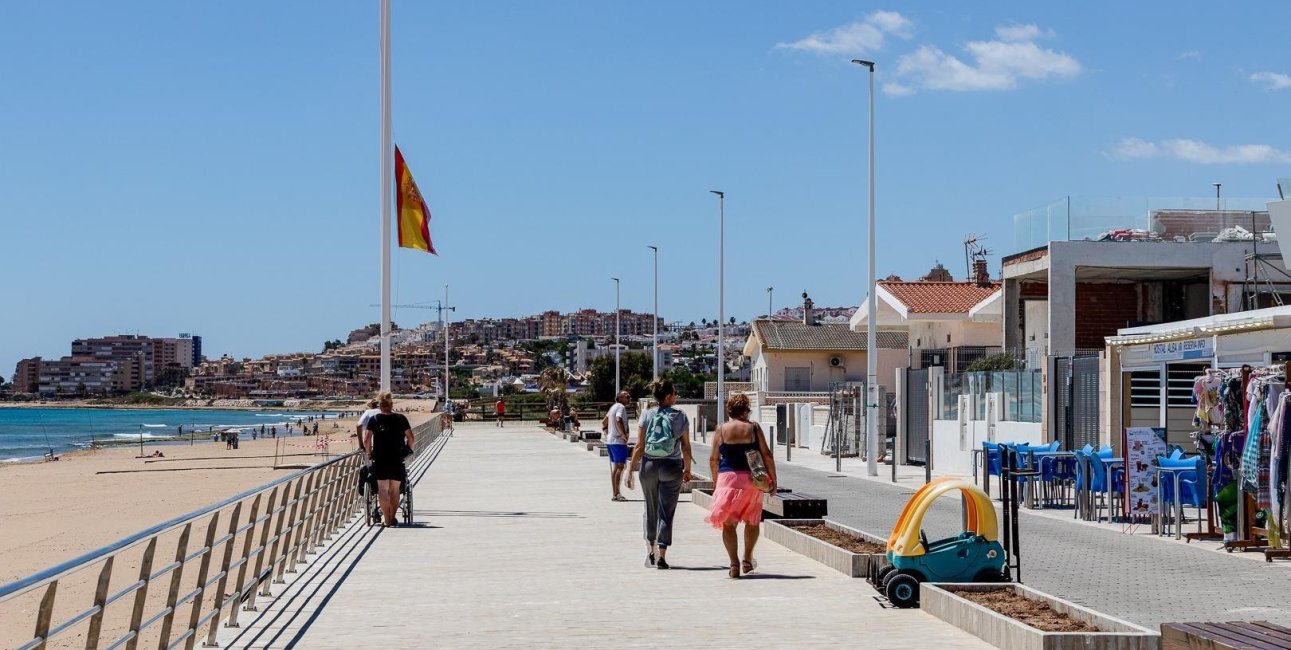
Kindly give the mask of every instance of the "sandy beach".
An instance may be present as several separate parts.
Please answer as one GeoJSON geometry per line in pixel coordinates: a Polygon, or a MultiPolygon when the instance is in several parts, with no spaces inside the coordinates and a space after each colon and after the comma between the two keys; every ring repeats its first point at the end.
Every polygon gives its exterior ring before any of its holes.
{"type": "MultiPolygon", "coordinates": [[[[146,455],[159,451],[165,456],[139,458],[139,447],[133,444],[64,454],[58,462],[0,464],[0,584],[4,584],[78,556],[162,522],[262,484],[334,455],[358,449],[358,439],[352,436],[357,418],[321,421],[318,437],[280,434],[278,438],[252,440],[243,435],[236,450],[226,449],[226,443],[199,439],[192,443],[145,443],[146,455]],[[327,442],[325,450],[319,448],[320,441],[327,442]]],[[[88,606],[93,586],[81,575],[59,584],[59,606],[88,606]]],[[[0,616],[0,647],[9,647],[6,642],[30,631],[31,618],[0,616]]],[[[399,400],[395,409],[406,414],[414,426],[430,418],[433,401],[399,400]]]]}
{"type": "MultiPolygon", "coordinates": [[[[325,454],[347,453],[357,448],[357,437],[352,439],[356,418],[321,421],[318,436],[284,435],[281,427],[278,438],[252,440],[244,434],[236,450],[226,449],[226,443],[199,439],[193,443],[145,444],[145,453],[163,452],[164,458],[139,458],[139,446],[127,445],[63,454],[59,462],[0,464],[0,529],[0,585],[66,560],[173,517],[181,515],[324,459],[325,453],[317,445],[321,439],[331,439],[325,454]],[[281,468],[274,470],[275,452],[281,468]]],[[[406,413],[414,426],[428,419],[431,401],[400,400],[395,408],[406,413]]]]}

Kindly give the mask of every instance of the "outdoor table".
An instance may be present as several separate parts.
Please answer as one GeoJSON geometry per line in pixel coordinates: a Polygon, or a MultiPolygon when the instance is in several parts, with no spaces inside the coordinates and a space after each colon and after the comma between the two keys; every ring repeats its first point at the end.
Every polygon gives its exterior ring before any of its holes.
{"type": "MultiPolygon", "coordinates": [[[[1041,471],[1038,461],[1042,462],[1046,458],[1058,459],[1075,457],[1075,453],[1071,451],[1042,451],[1028,450],[1028,467],[1037,472],[1041,471]]],[[[1034,508],[1034,502],[1033,487],[1028,483],[1027,500],[1027,508],[1034,508]]]]}
{"type": "Polygon", "coordinates": [[[1111,498],[1113,491],[1112,471],[1118,465],[1124,465],[1124,458],[1119,457],[1107,458],[1099,456],[1099,460],[1104,464],[1105,480],[1105,502],[1108,508],[1108,523],[1113,523],[1114,514],[1111,509],[1111,498]]]}
{"type": "Polygon", "coordinates": [[[1173,526],[1175,539],[1182,539],[1182,523],[1183,513],[1182,500],[1180,496],[1180,482],[1182,473],[1195,471],[1195,467],[1164,467],[1154,464],[1153,469],[1157,472],[1158,524],[1158,535],[1162,534],[1165,527],[1163,513],[1159,510],[1162,499],[1161,491],[1163,478],[1161,475],[1167,473],[1171,475],[1174,489],[1173,526]]]}

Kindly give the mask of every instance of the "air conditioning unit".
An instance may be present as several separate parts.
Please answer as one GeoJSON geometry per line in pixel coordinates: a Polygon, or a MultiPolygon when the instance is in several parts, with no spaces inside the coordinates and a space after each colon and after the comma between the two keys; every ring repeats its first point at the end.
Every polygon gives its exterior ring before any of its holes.
{"type": "Polygon", "coordinates": [[[829,363],[830,367],[835,368],[840,368],[844,367],[844,359],[840,356],[830,356],[829,363]]]}

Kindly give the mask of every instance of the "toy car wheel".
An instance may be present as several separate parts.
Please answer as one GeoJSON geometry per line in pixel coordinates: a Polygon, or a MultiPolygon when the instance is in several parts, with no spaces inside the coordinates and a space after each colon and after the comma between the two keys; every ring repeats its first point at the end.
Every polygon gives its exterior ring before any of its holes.
{"type": "Polygon", "coordinates": [[[919,600],[919,581],[913,576],[906,574],[894,574],[888,580],[885,587],[885,595],[892,604],[899,608],[908,608],[917,607],[919,600]]]}
{"type": "Polygon", "coordinates": [[[889,565],[878,569],[875,575],[874,584],[881,587],[885,585],[885,583],[889,576],[893,574],[895,568],[889,565]]]}

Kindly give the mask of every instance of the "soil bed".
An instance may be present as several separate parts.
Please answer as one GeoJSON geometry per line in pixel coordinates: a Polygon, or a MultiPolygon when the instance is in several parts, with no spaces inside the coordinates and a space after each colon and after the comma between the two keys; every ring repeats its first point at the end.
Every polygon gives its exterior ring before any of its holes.
{"type": "Polygon", "coordinates": [[[1008,589],[1001,589],[990,591],[963,591],[951,589],[952,593],[998,613],[1045,632],[1100,632],[1099,628],[1054,610],[1045,602],[1029,599],[1008,589]]]}
{"type": "Polygon", "coordinates": [[[883,546],[860,539],[829,527],[824,524],[809,524],[811,525],[792,526],[795,530],[842,548],[853,553],[868,554],[882,554],[887,551],[883,546]]]}

